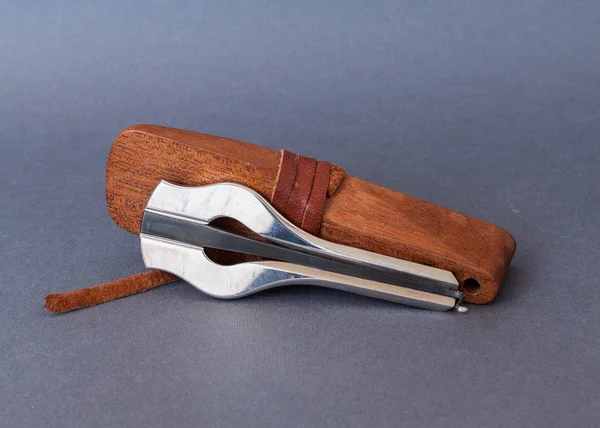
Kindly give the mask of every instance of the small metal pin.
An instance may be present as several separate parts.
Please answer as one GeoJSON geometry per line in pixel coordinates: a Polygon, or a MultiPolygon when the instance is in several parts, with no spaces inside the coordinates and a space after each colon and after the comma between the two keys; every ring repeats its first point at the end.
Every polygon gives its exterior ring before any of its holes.
{"type": "Polygon", "coordinates": [[[454,309],[455,309],[456,312],[461,313],[466,313],[468,312],[468,308],[459,304],[457,304],[454,309]]]}

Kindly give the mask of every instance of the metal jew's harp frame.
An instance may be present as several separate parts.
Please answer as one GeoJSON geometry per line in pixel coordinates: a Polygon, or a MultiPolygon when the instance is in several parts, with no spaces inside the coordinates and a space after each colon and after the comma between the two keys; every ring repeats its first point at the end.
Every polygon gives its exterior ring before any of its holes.
{"type": "Polygon", "coordinates": [[[225,299],[238,298],[270,288],[296,284],[309,284],[342,290],[371,297],[428,309],[442,311],[453,309],[466,313],[466,308],[460,304],[464,296],[458,289],[458,282],[451,272],[330,242],[309,234],[295,226],[278,213],[264,198],[249,188],[236,184],[224,183],[198,187],[181,187],[162,181],[154,190],[145,209],[140,232],[142,256],[147,267],[164,270],[175,274],[209,295],[225,299]],[[247,262],[226,266],[215,263],[204,252],[205,247],[259,256],[264,260],[247,262]],[[210,224],[214,219],[228,217],[236,220],[261,237],[260,241],[220,229],[210,224]]]}

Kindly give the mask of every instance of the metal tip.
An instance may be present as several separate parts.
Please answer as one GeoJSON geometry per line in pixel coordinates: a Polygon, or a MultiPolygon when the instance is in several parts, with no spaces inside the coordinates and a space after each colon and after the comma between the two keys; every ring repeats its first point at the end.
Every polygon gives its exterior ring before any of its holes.
{"type": "Polygon", "coordinates": [[[458,305],[456,307],[455,305],[455,310],[460,313],[466,313],[468,312],[468,308],[464,306],[458,305]]]}

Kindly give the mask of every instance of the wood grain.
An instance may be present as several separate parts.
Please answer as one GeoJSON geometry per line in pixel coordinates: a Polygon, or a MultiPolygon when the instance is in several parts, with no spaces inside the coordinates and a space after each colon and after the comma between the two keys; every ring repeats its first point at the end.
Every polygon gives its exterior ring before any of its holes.
{"type": "MultiPolygon", "coordinates": [[[[503,229],[482,221],[351,176],[343,176],[338,168],[332,172],[320,236],[330,241],[448,270],[454,273],[460,283],[468,302],[484,304],[494,299],[504,278],[516,247],[514,238],[503,229]]],[[[252,144],[195,132],[149,125],[137,125],[125,129],[117,136],[109,155],[106,174],[106,195],[109,214],[119,226],[132,233],[138,233],[144,208],[151,192],[161,179],[182,185],[197,186],[226,181],[247,185],[269,200],[274,190],[280,158],[279,152],[252,144]]]]}

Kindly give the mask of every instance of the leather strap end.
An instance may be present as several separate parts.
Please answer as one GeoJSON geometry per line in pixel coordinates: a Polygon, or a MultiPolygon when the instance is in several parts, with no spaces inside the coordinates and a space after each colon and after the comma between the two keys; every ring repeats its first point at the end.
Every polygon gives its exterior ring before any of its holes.
{"type": "Polygon", "coordinates": [[[346,169],[335,164],[331,164],[330,174],[329,181],[327,189],[327,197],[332,197],[342,182],[346,174],[346,169]]]}
{"type": "Polygon", "coordinates": [[[97,305],[112,300],[141,292],[178,280],[178,277],[170,273],[158,270],[151,270],[149,271],[108,283],[64,293],[47,295],[45,299],[45,308],[51,312],[60,313],[97,305]]]}

